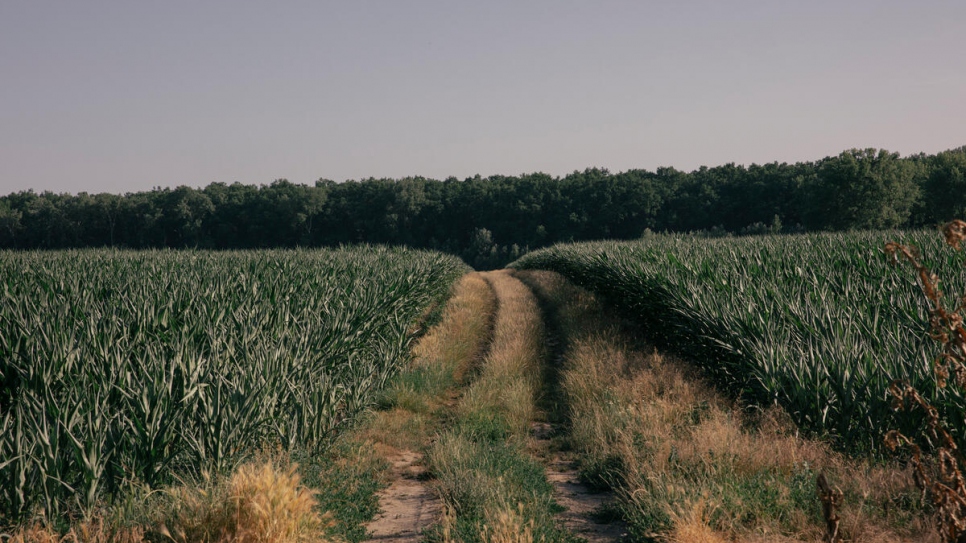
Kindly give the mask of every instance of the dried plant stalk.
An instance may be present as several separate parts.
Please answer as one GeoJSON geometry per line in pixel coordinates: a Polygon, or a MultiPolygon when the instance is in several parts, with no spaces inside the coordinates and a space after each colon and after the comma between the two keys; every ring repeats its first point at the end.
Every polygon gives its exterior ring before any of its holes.
{"type": "Polygon", "coordinates": [[[840,519],[835,510],[842,505],[843,494],[841,490],[830,485],[824,473],[820,473],[817,479],[817,488],[822,507],[823,516],[826,523],[826,533],[823,539],[823,543],[837,543],[841,540],[839,532],[840,519]]]}
{"type": "MultiPolygon", "coordinates": [[[[926,426],[924,439],[936,449],[935,458],[927,462],[920,447],[911,439],[895,430],[888,432],[884,442],[891,451],[903,447],[910,451],[914,479],[923,500],[929,498],[937,510],[937,526],[943,543],[966,543],[966,483],[962,474],[966,460],[943,420],[938,410],[913,387],[907,382],[898,379],[889,387],[895,409],[900,410],[918,409],[924,414],[926,426]]],[[[963,324],[966,311],[966,295],[958,297],[952,307],[946,307],[938,276],[923,265],[915,248],[892,242],[885,246],[885,251],[895,265],[902,258],[915,269],[923,295],[928,305],[930,337],[941,345],[941,350],[932,364],[937,386],[944,389],[950,382],[966,390],[966,329],[963,324]]],[[[966,221],[956,220],[946,225],[942,230],[946,243],[959,251],[966,236],[966,221]]]]}

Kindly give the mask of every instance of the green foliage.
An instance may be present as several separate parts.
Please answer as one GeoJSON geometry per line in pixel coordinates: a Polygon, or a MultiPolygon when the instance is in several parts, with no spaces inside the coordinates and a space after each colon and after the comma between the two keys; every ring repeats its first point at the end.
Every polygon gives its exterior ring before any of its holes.
{"type": "Polygon", "coordinates": [[[462,261],[438,254],[378,247],[324,251],[204,252],[144,252],[88,251],[0,254],[0,474],[0,525],[42,509],[51,518],[71,512],[90,513],[103,497],[119,493],[131,481],[155,486],[208,469],[223,472],[264,444],[321,450],[334,433],[370,404],[407,353],[414,328],[428,306],[444,296],[453,280],[466,270],[462,261]]]}
{"type": "MultiPolygon", "coordinates": [[[[966,401],[957,390],[935,390],[930,367],[932,357],[923,322],[928,320],[915,279],[890,267],[880,249],[898,233],[870,232],[864,233],[781,236],[758,238],[701,239],[689,236],[650,236],[635,242],[611,242],[562,245],[529,254],[513,264],[517,268],[553,270],[598,293],[642,324],[651,341],[682,352],[702,366],[717,383],[753,402],[782,405],[801,428],[831,436],[841,446],[855,450],[878,450],[886,428],[903,428],[916,435],[918,420],[892,411],[887,393],[893,379],[907,379],[944,412],[963,413],[966,401]]],[[[943,277],[950,277],[949,291],[961,292],[966,280],[959,257],[939,251],[939,241],[933,232],[902,233],[901,239],[942,260],[927,262],[943,277]]],[[[966,435],[961,415],[956,435],[966,435]]]]}
{"type": "Polygon", "coordinates": [[[213,183],[202,189],[180,186],[124,195],[35,193],[28,190],[0,197],[0,248],[43,249],[106,246],[132,248],[205,248],[228,249],[336,246],[353,243],[395,244],[450,252],[481,269],[500,267],[532,249],[563,242],[606,239],[633,239],[645,232],[708,232],[712,235],[776,233],[925,226],[960,216],[966,204],[962,172],[966,172],[966,147],[931,155],[900,156],[881,149],[851,150],[815,161],[703,167],[687,173],[666,167],[651,171],[637,169],[614,173],[594,167],[556,178],[543,173],[437,180],[417,177],[336,182],[321,179],[313,185],[302,185],[279,179],[265,186],[213,183]]]}
{"type": "Polygon", "coordinates": [[[901,160],[898,154],[880,150],[870,149],[860,150],[854,149],[824,160],[818,168],[820,181],[818,192],[821,216],[817,222],[826,224],[835,230],[896,228],[906,224],[919,193],[919,188],[914,180],[917,172],[914,162],[901,160]]]}
{"type": "Polygon", "coordinates": [[[924,212],[932,222],[940,223],[966,216],[966,199],[962,196],[966,194],[966,147],[944,152],[937,154],[934,160],[924,187],[924,212]]]}

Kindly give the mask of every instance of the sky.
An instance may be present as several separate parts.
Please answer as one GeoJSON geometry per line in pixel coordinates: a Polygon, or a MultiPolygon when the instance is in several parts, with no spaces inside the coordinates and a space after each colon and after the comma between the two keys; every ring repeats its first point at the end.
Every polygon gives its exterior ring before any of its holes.
{"type": "Polygon", "coordinates": [[[124,193],[184,185],[201,187],[213,182],[267,184],[280,177],[308,185],[319,179],[422,176],[436,179],[543,172],[558,176],[595,166],[617,171],[668,166],[688,171],[701,166],[816,160],[852,148],[881,147],[900,154],[933,153],[966,145],[966,6],[962,0],[750,0],[664,1],[480,0],[207,1],[0,0],[0,195],[21,190],[124,193]]]}

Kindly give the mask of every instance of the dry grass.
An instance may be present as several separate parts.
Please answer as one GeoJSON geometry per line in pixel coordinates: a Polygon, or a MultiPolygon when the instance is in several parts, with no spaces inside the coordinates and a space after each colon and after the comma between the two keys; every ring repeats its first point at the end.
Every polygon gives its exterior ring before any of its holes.
{"type": "Polygon", "coordinates": [[[134,528],[122,530],[108,528],[103,521],[96,520],[77,523],[65,534],[59,534],[43,524],[35,524],[19,529],[6,541],[10,543],[139,543],[145,540],[144,530],[140,528],[134,528]]]}
{"type": "Polygon", "coordinates": [[[709,525],[709,514],[707,500],[704,498],[700,498],[681,510],[673,512],[671,516],[673,527],[670,533],[666,536],[668,543],[727,543],[727,541],[709,525]]]}
{"type": "Polygon", "coordinates": [[[269,461],[263,464],[247,464],[242,466],[229,478],[215,482],[211,481],[203,488],[195,486],[174,487],[166,491],[167,498],[153,513],[152,528],[137,527],[119,528],[101,519],[77,523],[65,534],[60,534],[46,526],[37,524],[22,528],[13,534],[9,541],[13,543],[133,543],[162,540],[187,543],[205,542],[216,543],[293,543],[326,541],[323,531],[331,522],[327,516],[319,514],[313,492],[302,486],[294,464],[281,469],[269,461]]]}
{"type": "Polygon", "coordinates": [[[429,414],[417,413],[403,407],[394,407],[389,409],[374,412],[367,416],[364,422],[353,436],[361,441],[373,443],[380,447],[385,446],[400,450],[417,450],[424,445],[427,436],[434,432],[435,421],[429,414]]]}
{"type": "Polygon", "coordinates": [[[282,470],[269,463],[243,465],[225,482],[206,489],[183,487],[170,490],[173,507],[159,530],[165,536],[175,542],[292,543],[324,540],[323,530],[329,521],[316,511],[316,501],[311,490],[302,487],[294,465],[282,470]]]}
{"type": "Polygon", "coordinates": [[[488,512],[487,521],[483,527],[481,538],[484,543],[534,543],[534,523],[532,519],[527,520],[523,505],[519,504],[516,509],[506,506],[500,508],[493,512],[488,512]]]}
{"type": "Polygon", "coordinates": [[[641,348],[635,348],[619,322],[605,313],[589,294],[566,283],[560,276],[546,272],[526,272],[527,282],[557,307],[566,338],[565,359],[561,382],[570,413],[572,446],[581,452],[584,471],[590,479],[616,488],[623,497],[624,513],[639,537],[657,537],[678,543],[730,541],[820,541],[824,530],[814,483],[819,472],[845,492],[840,529],[846,541],[938,541],[933,529],[904,498],[915,502],[918,494],[906,472],[894,466],[878,466],[851,460],[831,451],[825,444],[800,438],[781,411],[774,409],[751,415],[717,394],[684,362],[641,348]]]}

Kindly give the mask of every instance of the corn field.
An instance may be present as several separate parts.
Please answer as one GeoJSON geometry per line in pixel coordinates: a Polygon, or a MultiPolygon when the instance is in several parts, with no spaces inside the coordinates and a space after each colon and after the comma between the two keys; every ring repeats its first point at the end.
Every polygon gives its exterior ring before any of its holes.
{"type": "Polygon", "coordinates": [[[802,429],[832,438],[839,446],[858,452],[881,451],[883,433],[890,428],[902,428],[910,435],[920,435],[916,417],[893,412],[887,391],[894,378],[907,379],[945,413],[956,413],[958,437],[966,436],[966,400],[954,389],[937,390],[930,367],[936,349],[927,336],[928,314],[914,274],[888,264],[882,248],[891,239],[920,247],[928,267],[955,284],[942,286],[951,295],[963,294],[966,283],[962,255],[942,248],[941,236],[934,232],[867,232],[855,233],[711,239],[680,235],[650,236],[634,242],[604,242],[561,245],[527,255],[513,264],[514,268],[554,270],[601,295],[642,326],[648,340],[682,353],[700,365],[716,384],[755,404],[780,404],[802,429]]]}
{"type": "Polygon", "coordinates": [[[181,476],[226,469],[261,446],[323,448],[332,434],[368,404],[407,353],[417,325],[429,306],[441,300],[466,266],[459,259],[434,253],[384,248],[353,249],[240,252],[138,252],[96,251],[0,253],[0,526],[42,510],[50,519],[67,514],[83,514],[135,482],[155,487],[181,476]]]}

